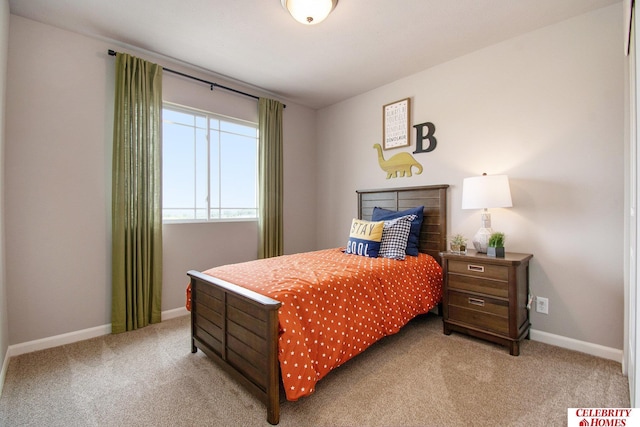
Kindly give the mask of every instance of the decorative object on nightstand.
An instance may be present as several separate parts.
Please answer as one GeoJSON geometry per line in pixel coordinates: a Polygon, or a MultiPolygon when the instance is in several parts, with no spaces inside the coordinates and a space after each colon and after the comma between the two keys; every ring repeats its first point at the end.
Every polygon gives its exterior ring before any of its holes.
{"type": "Polygon", "coordinates": [[[504,233],[500,232],[495,232],[491,234],[488,243],[487,254],[488,256],[504,258],[505,254],[504,242],[505,238],[504,233]]]}
{"type": "Polygon", "coordinates": [[[484,209],[481,216],[482,226],[475,235],[472,241],[476,251],[483,253],[487,253],[488,242],[489,238],[493,231],[491,228],[491,218],[487,208],[512,207],[512,202],[508,177],[505,175],[486,175],[486,173],[481,176],[466,178],[463,181],[462,196],[462,209],[484,209]]]}
{"type": "Polygon", "coordinates": [[[443,332],[447,335],[454,331],[463,333],[508,347],[512,356],[519,355],[521,341],[529,336],[530,325],[528,304],[529,286],[529,260],[534,256],[530,254],[507,252],[504,258],[496,258],[474,252],[464,256],[441,252],[443,267],[443,332]]]}
{"type": "Polygon", "coordinates": [[[452,253],[457,254],[466,254],[466,249],[467,239],[461,234],[454,234],[450,239],[450,248],[452,253]]]}

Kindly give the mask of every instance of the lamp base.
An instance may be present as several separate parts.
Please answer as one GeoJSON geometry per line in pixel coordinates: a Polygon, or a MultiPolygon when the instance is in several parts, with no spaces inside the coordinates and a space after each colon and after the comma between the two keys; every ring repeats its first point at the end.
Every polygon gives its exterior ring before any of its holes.
{"type": "Polygon", "coordinates": [[[489,239],[493,231],[490,227],[481,227],[478,231],[474,236],[472,241],[475,248],[477,252],[482,253],[487,253],[487,250],[489,239]]]}

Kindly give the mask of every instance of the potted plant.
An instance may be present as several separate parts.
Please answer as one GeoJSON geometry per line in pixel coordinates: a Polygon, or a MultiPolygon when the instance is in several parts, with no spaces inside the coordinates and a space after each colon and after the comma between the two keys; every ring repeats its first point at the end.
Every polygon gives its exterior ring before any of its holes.
{"type": "Polygon", "coordinates": [[[493,232],[490,236],[488,243],[487,254],[488,256],[504,258],[505,256],[505,252],[504,245],[505,237],[504,233],[500,232],[493,232]]]}
{"type": "Polygon", "coordinates": [[[467,239],[461,234],[454,234],[450,239],[450,244],[451,252],[455,254],[466,254],[466,245],[467,239]]]}

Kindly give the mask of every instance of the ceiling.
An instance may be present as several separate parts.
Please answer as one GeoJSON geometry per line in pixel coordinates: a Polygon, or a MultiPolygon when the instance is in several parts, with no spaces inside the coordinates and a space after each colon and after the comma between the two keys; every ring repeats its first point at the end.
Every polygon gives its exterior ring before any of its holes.
{"type": "Polygon", "coordinates": [[[113,42],[113,49],[124,46],[140,48],[266,91],[279,99],[317,109],[327,106],[476,50],[533,30],[621,1],[611,0],[340,0],[332,14],[323,22],[313,26],[305,26],[295,21],[277,0],[9,0],[11,13],[82,34],[113,42]]]}

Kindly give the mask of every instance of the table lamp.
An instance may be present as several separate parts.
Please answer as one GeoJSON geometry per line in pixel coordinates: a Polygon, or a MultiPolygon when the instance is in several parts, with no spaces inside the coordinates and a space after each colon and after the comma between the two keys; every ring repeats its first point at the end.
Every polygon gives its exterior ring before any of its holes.
{"type": "Polygon", "coordinates": [[[508,177],[505,175],[486,175],[486,173],[481,176],[465,178],[463,181],[462,194],[462,209],[483,209],[481,216],[482,226],[475,235],[472,241],[477,252],[486,253],[488,244],[489,238],[493,232],[491,228],[491,219],[488,210],[490,208],[512,207],[512,202],[508,177]]]}

